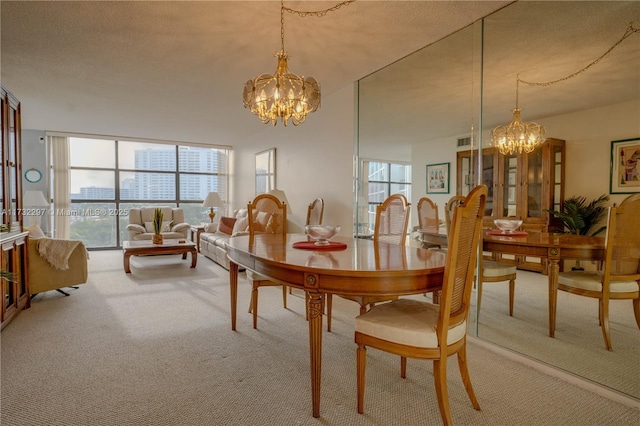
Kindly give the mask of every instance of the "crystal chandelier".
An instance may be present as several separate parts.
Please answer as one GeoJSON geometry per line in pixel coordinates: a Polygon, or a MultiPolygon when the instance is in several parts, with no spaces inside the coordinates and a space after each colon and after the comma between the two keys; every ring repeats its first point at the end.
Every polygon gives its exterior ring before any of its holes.
{"type": "Polygon", "coordinates": [[[320,84],[312,77],[299,76],[290,72],[287,65],[288,55],[284,48],[284,12],[296,13],[301,16],[323,16],[328,12],[333,11],[344,5],[351,3],[355,0],[344,1],[329,9],[316,12],[302,12],[284,7],[283,0],[281,0],[281,50],[275,54],[278,59],[275,74],[263,74],[246,82],[243,93],[243,104],[265,124],[271,123],[275,126],[280,119],[286,127],[290,119],[295,127],[305,121],[308,114],[317,110],[320,106],[321,95],[320,90],[320,84]]]}
{"type": "Polygon", "coordinates": [[[491,131],[491,137],[492,145],[497,148],[500,153],[504,155],[516,153],[529,153],[546,140],[546,131],[543,126],[535,123],[523,123],[520,116],[521,110],[518,106],[518,93],[519,83],[523,83],[531,86],[547,86],[568,80],[584,72],[607,56],[616,47],[632,34],[639,33],[640,29],[634,27],[632,22],[631,22],[622,37],[602,55],[581,69],[567,76],[548,82],[533,82],[521,80],[517,74],[516,79],[516,99],[515,108],[513,111],[513,119],[507,126],[499,126],[491,131]]]}
{"type": "Polygon", "coordinates": [[[497,147],[500,153],[504,155],[516,153],[529,153],[546,140],[546,131],[544,127],[536,123],[523,123],[520,116],[521,110],[518,106],[518,87],[521,80],[517,76],[516,83],[516,105],[513,111],[513,119],[507,126],[499,126],[492,130],[491,135],[493,146],[497,147]]]}

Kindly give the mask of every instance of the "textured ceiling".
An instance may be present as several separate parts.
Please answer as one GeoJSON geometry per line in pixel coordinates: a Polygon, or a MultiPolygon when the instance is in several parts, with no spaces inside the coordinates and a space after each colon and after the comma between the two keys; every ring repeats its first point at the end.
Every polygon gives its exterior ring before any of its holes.
{"type": "MultiPolygon", "coordinates": [[[[276,61],[273,55],[280,47],[280,16],[279,1],[217,1],[176,2],[154,1],[115,2],[3,1],[1,5],[1,82],[23,102],[23,128],[225,144],[235,144],[245,136],[264,130],[264,125],[243,108],[241,93],[247,79],[275,70],[276,61]]],[[[290,55],[289,67],[292,72],[313,77],[320,81],[324,97],[402,57],[467,25],[509,3],[502,1],[411,1],[407,2],[359,0],[321,18],[285,15],[285,47],[290,55]]],[[[337,2],[286,1],[285,6],[300,10],[319,10],[334,6],[337,2]]]]}
{"type": "MultiPolygon", "coordinates": [[[[280,47],[280,2],[268,1],[93,1],[1,1],[0,75],[2,83],[23,102],[23,128],[236,145],[248,135],[264,130],[264,124],[242,107],[242,89],[247,79],[276,70],[274,54],[280,47]]],[[[512,4],[502,1],[357,1],[319,18],[285,14],[285,47],[290,55],[290,71],[319,79],[324,97],[425,46],[424,52],[368,78],[365,82],[385,81],[386,85],[369,84],[371,113],[370,143],[398,141],[398,126],[414,137],[435,138],[468,133],[472,90],[478,90],[479,80],[474,80],[470,70],[474,65],[471,45],[478,44],[478,36],[468,25],[489,14],[485,22],[483,128],[508,123],[515,100],[515,75],[529,81],[549,81],[569,74],[588,64],[618,40],[631,20],[640,28],[640,1],[617,2],[522,1],[512,4]]],[[[590,71],[566,82],[548,87],[520,87],[520,103],[525,121],[640,98],[640,34],[633,35],[590,71]]],[[[285,6],[300,10],[322,10],[338,2],[286,1],[285,6]]]]}

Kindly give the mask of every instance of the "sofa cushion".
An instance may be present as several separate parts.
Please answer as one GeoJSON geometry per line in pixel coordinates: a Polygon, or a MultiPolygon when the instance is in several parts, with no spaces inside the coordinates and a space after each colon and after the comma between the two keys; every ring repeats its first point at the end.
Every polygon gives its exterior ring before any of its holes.
{"type": "Polygon", "coordinates": [[[236,236],[240,233],[249,231],[248,230],[249,224],[249,220],[248,216],[243,216],[245,217],[238,218],[234,225],[232,232],[232,236],[236,236]]]}
{"type": "Polygon", "coordinates": [[[279,214],[271,214],[271,215],[267,224],[264,230],[268,233],[275,233],[278,229],[279,223],[278,218],[279,214]]]}
{"type": "Polygon", "coordinates": [[[232,235],[234,226],[237,220],[236,218],[228,217],[224,217],[224,216],[219,219],[218,227],[217,231],[228,235],[232,235]]]}
{"type": "Polygon", "coordinates": [[[254,216],[255,218],[253,224],[255,230],[259,232],[265,232],[267,225],[269,222],[271,218],[272,214],[267,212],[261,211],[260,212],[256,212],[254,216]]]}
{"type": "MultiPolygon", "coordinates": [[[[161,227],[161,233],[168,232],[172,231],[171,230],[170,226],[172,222],[173,221],[163,221],[161,227]]],[[[154,229],[153,222],[144,222],[144,225],[146,232],[154,233],[154,229]]]]}

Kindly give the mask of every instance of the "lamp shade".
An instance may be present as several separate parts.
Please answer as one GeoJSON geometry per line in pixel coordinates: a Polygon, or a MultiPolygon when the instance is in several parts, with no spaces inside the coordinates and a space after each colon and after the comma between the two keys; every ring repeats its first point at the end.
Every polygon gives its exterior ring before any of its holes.
{"type": "Polygon", "coordinates": [[[24,195],[23,201],[23,205],[29,207],[45,207],[49,206],[49,202],[46,199],[42,191],[26,191],[24,195]]]}
{"type": "Polygon", "coordinates": [[[286,204],[287,208],[287,212],[288,214],[292,213],[292,211],[289,203],[285,193],[283,190],[278,189],[274,189],[270,191],[269,190],[269,194],[274,196],[280,200],[281,202],[286,204]]]}
{"type": "Polygon", "coordinates": [[[224,207],[224,204],[222,200],[217,192],[209,192],[203,202],[202,206],[207,207],[224,207]]]}

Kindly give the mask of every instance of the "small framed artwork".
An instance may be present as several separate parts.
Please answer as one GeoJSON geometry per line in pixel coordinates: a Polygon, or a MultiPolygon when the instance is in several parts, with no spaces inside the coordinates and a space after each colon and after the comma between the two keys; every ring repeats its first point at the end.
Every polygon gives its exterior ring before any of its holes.
{"type": "Polygon", "coordinates": [[[619,194],[640,193],[640,138],[620,140],[611,142],[610,177],[610,194],[619,194]]]}
{"type": "Polygon", "coordinates": [[[447,194],[449,193],[450,169],[450,163],[441,163],[437,164],[426,165],[427,187],[427,193],[436,193],[447,194]]]}
{"type": "Polygon", "coordinates": [[[267,193],[275,188],[276,182],[276,148],[272,148],[255,154],[255,187],[256,195],[267,193]]]}

